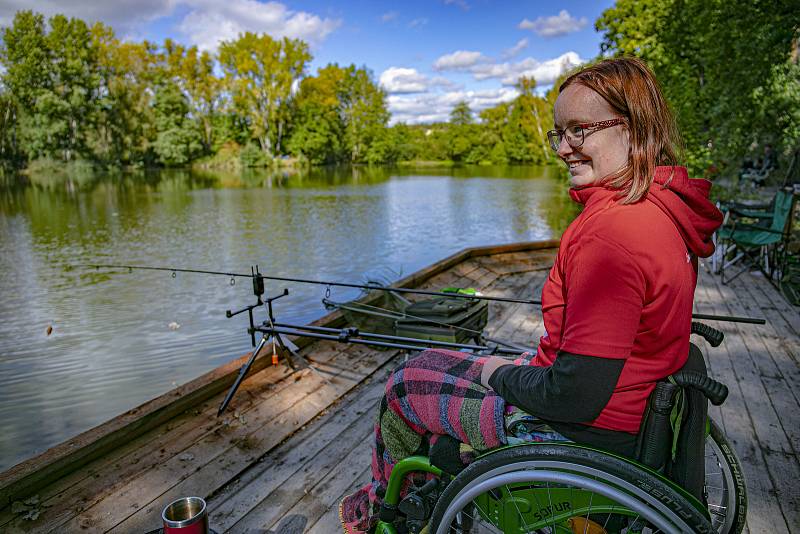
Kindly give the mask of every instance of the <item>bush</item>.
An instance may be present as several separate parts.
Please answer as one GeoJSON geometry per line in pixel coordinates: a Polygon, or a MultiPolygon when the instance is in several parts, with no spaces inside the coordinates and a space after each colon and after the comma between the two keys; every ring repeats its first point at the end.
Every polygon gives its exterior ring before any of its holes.
{"type": "Polygon", "coordinates": [[[270,164],[270,160],[266,154],[257,146],[253,144],[248,144],[242,148],[239,155],[241,166],[246,168],[261,167],[265,167],[270,164]]]}

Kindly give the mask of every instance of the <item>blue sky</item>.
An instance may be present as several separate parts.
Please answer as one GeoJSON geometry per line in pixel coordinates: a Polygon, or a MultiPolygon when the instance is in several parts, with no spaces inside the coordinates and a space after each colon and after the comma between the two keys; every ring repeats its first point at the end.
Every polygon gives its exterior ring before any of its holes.
{"type": "Polygon", "coordinates": [[[601,37],[594,29],[594,20],[614,2],[609,0],[545,2],[538,0],[408,0],[403,2],[294,0],[263,2],[256,0],[117,0],[101,2],[94,0],[0,0],[0,25],[8,25],[17,9],[32,9],[48,15],[59,12],[89,21],[100,20],[112,26],[120,37],[133,40],[147,39],[160,42],[166,37],[214,51],[221,40],[232,39],[241,31],[265,32],[274,36],[298,37],[310,43],[314,58],[308,70],[309,74],[329,63],[367,65],[387,91],[392,121],[413,123],[445,120],[456,101],[465,100],[476,111],[516,97],[514,82],[521,75],[533,76],[544,90],[562,70],[597,56],[601,37]]]}

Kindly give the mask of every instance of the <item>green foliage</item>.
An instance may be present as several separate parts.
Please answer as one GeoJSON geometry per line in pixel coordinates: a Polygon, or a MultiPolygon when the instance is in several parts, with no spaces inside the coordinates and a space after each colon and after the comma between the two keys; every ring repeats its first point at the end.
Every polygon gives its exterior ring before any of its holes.
{"type": "Polygon", "coordinates": [[[239,155],[241,166],[247,168],[264,167],[269,164],[269,160],[265,153],[256,145],[251,143],[242,148],[239,155]]]}
{"type": "Polygon", "coordinates": [[[482,111],[478,121],[466,101],[455,104],[449,123],[421,125],[388,124],[387,96],[367,67],[328,65],[309,76],[304,72],[311,58],[307,44],[297,39],[275,39],[265,34],[244,33],[222,44],[216,56],[167,39],[162,43],[120,41],[110,27],[57,15],[48,19],[31,11],[20,11],[11,25],[2,30],[0,48],[0,159],[4,165],[30,165],[44,171],[47,162],[89,161],[100,166],[197,166],[261,167],[286,154],[311,164],[420,162],[477,163],[542,163],[550,157],[542,133],[549,125],[553,100],[533,95],[534,80],[521,80],[519,98],[482,111]]]}
{"type": "Polygon", "coordinates": [[[369,145],[380,136],[387,125],[389,118],[389,113],[386,106],[386,94],[374,81],[371,72],[364,67],[358,68],[352,65],[345,69],[344,77],[341,83],[338,95],[339,101],[339,114],[344,127],[345,150],[349,155],[349,161],[356,163],[365,161],[369,145]]]}
{"type": "Polygon", "coordinates": [[[459,101],[454,107],[450,115],[450,123],[455,126],[462,126],[474,123],[472,113],[467,101],[459,101]]]}
{"type": "Polygon", "coordinates": [[[190,161],[202,150],[201,137],[196,124],[188,118],[189,107],[187,99],[176,85],[168,84],[158,88],[154,101],[155,121],[157,134],[153,147],[161,162],[168,166],[175,166],[184,165],[190,161]]]}
{"type": "Polygon", "coordinates": [[[303,79],[294,107],[294,120],[288,147],[292,154],[303,157],[316,164],[346,162],[387,162],[394,161],[396,149],[391,146],[392,136],[387,130],[389,115],[386,105],[386,95],[374,80],[370,70],[352,65],[343,68],[334,63],[318,70],[317,75],[303,79]]]}
{"type": "Polygon", "coordinates": [[[797,64],[798,19],[796,6],[787,1],[755,2],[740,0],[618,0],[615,6],[605,11],[596,23],[597,30],[604,33],[602,50],[613,55],[634,55],[644,58],[654,70],[675,113],[685,142],[690,172],[702,176],[712,162],[729,175],[735,174],[740,162],[754,144],[770,143],[786,156],[798,148],[797,116],[800,105],[797,64]]]}
{"type": "Polygon", "coordinates": [[[230,91],[234,109],[248,119],[253,135],[267,155],[280,154],[284,134],[287,126],[292,85],[303,76],[306,63],[312,60],[306,42],[295,39],[276,40],[265,34],[257,35],[246,31],[235,40],[223,42],[220,46],[219,61],[225,73],[226,88],[230,91]]]}

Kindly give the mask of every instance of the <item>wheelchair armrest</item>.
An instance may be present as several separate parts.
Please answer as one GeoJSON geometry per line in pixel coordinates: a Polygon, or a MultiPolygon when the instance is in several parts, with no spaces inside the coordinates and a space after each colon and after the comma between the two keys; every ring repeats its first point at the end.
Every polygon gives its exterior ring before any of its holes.
{"type": "Polygon", "coordinates": [[[683,387],[690,387],[702,392],[713,405],[718,406],[722,404],[727,397],[729,392],[727,386],[701,373],[694,371],[678,371],[672,375],[676,384],[683,387]]]}

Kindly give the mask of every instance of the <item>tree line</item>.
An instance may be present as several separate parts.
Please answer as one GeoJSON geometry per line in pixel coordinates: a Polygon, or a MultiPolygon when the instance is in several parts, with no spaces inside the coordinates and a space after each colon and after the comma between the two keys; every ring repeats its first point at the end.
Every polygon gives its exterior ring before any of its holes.
{"type": "Polygon", "coordinates": [[[84,161],[107,166],[179,166],[194,163],[260,166],[285,156],[293,156],[314,164],[345,163],[386,163],[401,160],[450,160],[458,162],[543,163],[548,157],[543,132],[553,104],[533,94],[534,80],[520,80],[521,94],[515,101],[482,111],[479,125],[465,101],[454,107],[452,123],[424,126],[388,125],[387,95],[366,67],[327,65],[310,76],[306,71],[312,58],[308,44],[298,39],[275,39],[266,34],[242,33],[234,40],[222,42],[216,55],[167,39],[162,43],[121,41],[108,26],[59,15],[48,18],[31,11],[20,11],[1,33],[0,54],[0,161],[18,167],[42,161],[59,162],[84,161]]]}
{"type": "MultiPolygon", "coordinates": [[[[167,39],[162,43],[122,41],[109,26],[56,15],[48,19],[33,11],[20,11],[0,35],[0,164],[15,167],[34,166],[39,162],[83,161],[102,166],[266,165],[287,155],[312,164],[351,163],[389,163],[412,160],[452,161],[458,163],[546,164],[557,160],[547,146],[546,131],[552,127],[552,110],[562,76],[544,96],[537,92],[534,78],[519,78],[517,98],[476,113],[464,101],[455,105],[447,122],[422,125],[389,124],[387,95],[366,66],[328,64],[313,74],[307,72],[312,57],[307,43],[297,39],[275,39],[266,34],[245,33],[222,43],[214,54],[167,39]]],[[[750,2],[743,0],[619,0],[594,23],[602,38],[600,58],[617,55],[642,56],[654,70],[675,113],[685,142],[687,162],[693,175],[732,171],[746,154],[754,154],[769,142],[785,158],[800,147],[800,67],[798,63],[798,20],[791,1],[750,2]]]]}

